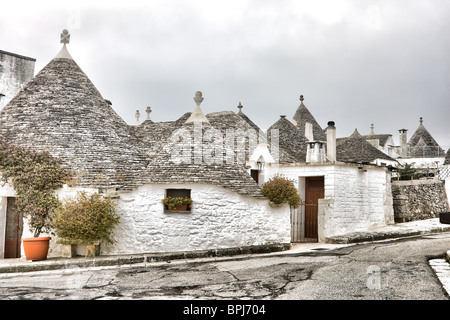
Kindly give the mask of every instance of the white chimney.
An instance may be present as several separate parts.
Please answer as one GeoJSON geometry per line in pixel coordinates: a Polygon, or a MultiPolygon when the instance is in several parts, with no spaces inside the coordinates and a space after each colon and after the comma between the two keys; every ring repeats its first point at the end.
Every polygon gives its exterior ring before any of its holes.
{"type": "Polygon", "coordinates": [[[311,123],[307,122],[305,124],[305,135],[308,141],[312,141],[314,140],[313,131],[313,125],[311,123]]]}
{"type": "Polygon", "coordinates": [[[326,130],[327,138],[327,157],[328,161],[332,162],[336,162],[336,129],[334,121],[328,121],[328,126],[326,130]]]}
{"type": "Polygon", "coordinates": [[[407,129],[400,129],[399,132],[400,134],[399,139],[400,145],[400,149],[399,156],[403,158],[406,157],[407,157],[407,129]]]}

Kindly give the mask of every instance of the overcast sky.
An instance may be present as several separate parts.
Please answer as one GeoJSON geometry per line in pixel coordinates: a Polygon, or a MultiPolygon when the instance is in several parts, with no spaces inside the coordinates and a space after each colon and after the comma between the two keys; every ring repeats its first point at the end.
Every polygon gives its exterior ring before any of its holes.
{"type": "Polygon", "coordinates": [[[104,98],[111,100],[116,111],[127,123],[133,124],[135,111],[140,109],[141,121],[145,120],[145,108],[150,105],[152,121],[171,121],[194,109],[193,96],[198,89],[203,92],[204,100],[201,106],[204,113],[230,110],[239,111],[236,107],[241,100],[246,114],[264,130],[284,115],[291,119],[300,103],[299,96],[304,95],[304,103],[324,129],[330,119],[336,122],[338,137],[349,136],[356,127],[361,134],[368,134],[372,122],[376,133],[391,133],[398,144],[398,130],[406,127],[410,138],[418,126],[420,117],[424,117],[424,125],[446,151],[450,146],[450,1],[446,0],[340,0],[225,0],[158,0],[142,1],[129,0],[104,2],[86,1],[10,1],[3,3],[0,12],[0,49],[36,58],[36,74],[60,51],[59,37],[62,29],[67,28],[72,36],[68,49],[74,59],[96,86],[104,98]]]}

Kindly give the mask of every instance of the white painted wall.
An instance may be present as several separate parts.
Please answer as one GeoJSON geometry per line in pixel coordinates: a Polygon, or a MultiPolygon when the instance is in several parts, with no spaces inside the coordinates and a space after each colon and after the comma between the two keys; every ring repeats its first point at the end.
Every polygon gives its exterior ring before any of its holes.
{"type": "Polygon", "coordinates": [[[6,229],[6,219],[7,201],[7,197],[0,197],[0,259],[4,258],[5,243],[6,229]]]}
{"type": "Polygon", "coordinates": [[[450,207],[450,177],[447,177],[445,180],[445,190],[447,198],[448,204],[449,209],[450,207]]]}
{"type": "Polygon", "coordinates": [[[4,97],[0,97],[0,110],[13,98],[27,82],[33,78],[34,74],[35,61],[21,57],[17,55],[3,52],[0,60],[0,64],[2,68],[0,71],[0,93],[4,95],[4,97]]]}
{"type": "MultiPolygon", "coordinates": [[[[290,213],[288,205],[277,208],[273,208],[268,205],[268,200],[244,196],[230,190],[218,186],[198,184],[145,185],[129,193],[122,193],[118,201],[117,212],[120,216],[121,221],[115,230],[115,244],[102,243],[102,254],[126,254],[154,252],[186,251],[225,248],[280,243],[290,243],[290,213]],[[194,202],[190,213],[165,213],[162,202],[167,188],[191,189],[191,196],[194,202]]],[[[6,221],[6,206],[2,205],[7,196],[14,196],[14,190],[8,185],[0,188],[0,220],[6,221]]],[[[78,191],[97,192],[96,189],[69,188],[65,186],[56,193],[61,200],[75,196],[78,191]]],[[[49,256],[60,256],[60,246],[56,245],[57,237],[53,235],[50,246],[49,256]]],[[[33,237],[25,218],[24,223],[23,237],[33,237]]],[[[3,244],[4,235],[0,240],[0,248],[3,244]]],[[[0,222],[0,237],[2,225],[0,222]]]]}
{"type": "Polygon", "coordinates": [[[316,176],[324,176],[325,192],[326,208],[320,211],[327,216],[319,218],[319,239],[326,237],[352,232],[378,226],[383,226],[394,223],[390,177],[390,173],[383,168],[372,166],[365,166],[365,173],[356,166],[344,164],[318,164],[314,165],[292,166],[272,165],[265,168],[266,181],[275,175],[279,174],[293,180],[303,201],[305,197],[305,177],[316,176]]]}
{"type": "Polygon", "coordinates": [[[441,157],[429,158],[401,158],[397,159],[403,166],[405,163],[410,164],[414,164],[413,167],[416,168],[434,168],[441,167],[443,164],[445,160],[445,155],[441,157]]]}
{"type": "Polygon", "coordinates": [[[268,205],[268,200],[244,196],[230,190],[214,185],[192,184],[160,184],[158,185],[145,185],[129,193],[121,194],[117,209],[121,221],[115,230],[116,243],[112,245],[102,244],[102,254],[120,254],[154,252],[167,252],[200,250],[280,243],[290,243],[290,213],[288,205],[278,208],[273,208],[268,205]],[[165,190],[170,188],[191,189],[193,204],[191,213],[165,213],[161,201],[165,195],[165,190]]]}

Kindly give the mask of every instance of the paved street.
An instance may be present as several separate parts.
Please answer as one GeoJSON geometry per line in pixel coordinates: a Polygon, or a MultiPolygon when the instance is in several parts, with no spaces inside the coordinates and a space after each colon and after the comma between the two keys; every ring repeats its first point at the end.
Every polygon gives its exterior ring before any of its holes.
{"type": "Polygon", "coordinates": [[[449,298],[429,265],[428,259],[442,257],[449,248],[450,240],[450,232],[436,235],[421,236],[375,243],[346,246],[339,249],[328,250],[319,248],[312,251],[292,254],[280,253],[248,257],[238,256],[230,258],[203,259],[134,265],[84,269],[74,268],[63,270],[5,274],[0,274],[0,300],[37,299],[110,299],[131,300],[154,299],[303,299],[386,299],[391,300],[406,299],[436,300],[449,298]]]}

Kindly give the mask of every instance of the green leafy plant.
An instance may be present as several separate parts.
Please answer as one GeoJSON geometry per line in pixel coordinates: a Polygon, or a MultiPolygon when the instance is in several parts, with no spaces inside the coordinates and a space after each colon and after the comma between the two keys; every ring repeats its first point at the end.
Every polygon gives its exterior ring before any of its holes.
{"type": "Polygon", "coordinates": [[[189,209],[192,205],[192,199],[187,197],[172,197],[168,196],[162,200],[162,203],[168,207],[170,209],[179,207],[183,205],[187,205],[189,209]]]}
{"type": "Polygon", "coordinates": [[[115,210],[116,204],[114,200],[110,198],[105,198],[96,193],[89,195],[84,192],[79,192],[75,198],[67,199],[55,210],[54,225],[55,231],[62,243],[85,244],[94,244],[101,240],[105,240],[110,243],[114,242],[112,235],[114,226],[118,224],[120,219],[115,210]]]}
{"type": "Polygon", "coordinates": [[[25,148],[12,145],[0,139],[0,171],[2,184],[11,183],[16,193],[17,213],[23,217],[28,217],[28,221],[31,231],[36,238],[42,233],[52,233],[52,214],[55,209],[59,205],[59,201],[54,191],[58,189],[71,178],[70,172],[62,167],[59,159],[53,157],[47,152],[38,152],[25,148]]]}
{"type": "Polygon", "coordinates": [[[280,204],[287,203],[292,207],[298,207],[301,201],[300,197],[294,185],[293,181],[283,177],[279,176],[275,176],[268,181],[262,185],[262,194],[266,197],[272,202],[276,204],[280,204]]]}
{"type": "Polygon", "coordinates": [[[401,180],[410,180],[417,179],[418,177],[417,169],[414,168],[414,163],[408,164],[409,163],[405,163],[404,167],[398,170],[398,179],[401,180]]]}

